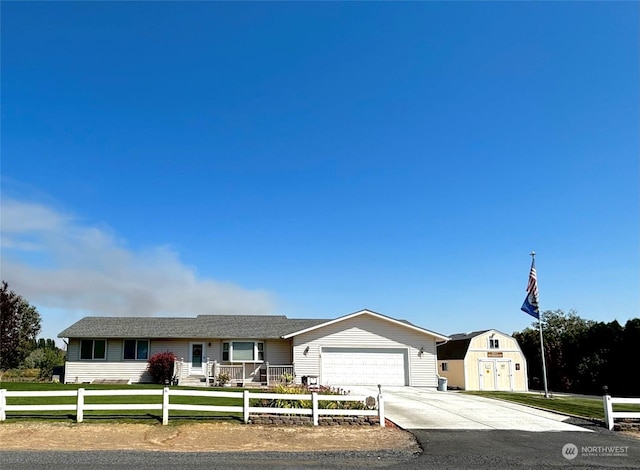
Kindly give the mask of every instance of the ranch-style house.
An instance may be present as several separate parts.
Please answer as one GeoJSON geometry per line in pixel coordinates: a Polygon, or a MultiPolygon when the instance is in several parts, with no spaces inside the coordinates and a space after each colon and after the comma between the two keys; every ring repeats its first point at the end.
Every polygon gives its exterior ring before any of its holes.
{"type": "Polygon", "coordinates": [[[199,315],[195,317],[85,317],[61,332],[57,337],[69,339],[65,375],[65,382],[89,383],[102,381],[151,382],[152,378],[147,370],[147,360],[157,352],[173,352],[176,357],[174,384],[211,384],[222,374],[234,385],[266,385],[286,379],[299,383],[305,382],[331,386],[358,385],[383,385],[437,387],[437,343],[448,341],[447,337],[407,322],[368,310],[363,310],[333,319],[291,319],[284,316],[230,315],[199,315]]]}

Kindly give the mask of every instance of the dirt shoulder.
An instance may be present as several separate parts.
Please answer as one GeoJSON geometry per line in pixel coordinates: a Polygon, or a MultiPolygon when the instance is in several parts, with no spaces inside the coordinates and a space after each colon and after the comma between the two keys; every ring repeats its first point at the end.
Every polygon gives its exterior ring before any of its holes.
{"type": "Polygon", "coordinates": [[[3,423],[0,427],[0,441],[3,450],[130,450],[198,452],[278,451],[282,452],[400,450],[419,452],[420,448],[414,436],[407,432],[396,428],[350,426],[312,427],[302,426],[290,427],[250,425],[231,423],[208,423],[169,425],[90,423],[73,424],[65,423],[31,423],[3,423]]]}

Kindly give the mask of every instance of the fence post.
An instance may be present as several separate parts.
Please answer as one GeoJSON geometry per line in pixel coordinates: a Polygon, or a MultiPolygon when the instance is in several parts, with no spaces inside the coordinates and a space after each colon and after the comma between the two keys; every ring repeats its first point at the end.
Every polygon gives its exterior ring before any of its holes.
{"type": "Polygon", "coordinates": [[[162,425],[168,425],[169,413],[169,397],[170,391],[169,387],[164,387],[163,389],[162,402],[162,425]]]}
{"type": "Polygon", "coordinates": [[[0,421],[5,421],[6,419],[6,414],[5,410],[6,406],[6,389],[0,389],[0,421]]]}
{"type": "Polygon", "coordinates": [[[604,412],[605,422],[607,429],[613,430],[614,425],[614,421],[612,405],[611,396],[606,393],[603,397],[604,412]]]}
{"type": "Polygon", "coordinates": [[[269,363],[268,360],[265,364],[266,370],[266,382],[268,388],[270,384],[270,380],[269,378],[270,376],[269,363]]]}
{"type": "Polygon", "coordinates": [[[76,419],[78,423],[79,423],[83,422],[83,418],[84,396],[84,388],[78,388],[77,393],[77,400],[76,419]]]}
{"type": "Polygon", "coordinates": [[[249,419],[249,391],[244,389],[243,394],[243,413],[244,423],[248,425],[249,419]]]}
{"type": "Polygon", "coordinates": [[[318,397],[317,392],[312,392],[312,408],[313,424],[314,426],[318,426],[319,422],[318,403],[318,397]]]}
{"type": "Polygon", "coordinates": [[[381,391],[380,389],[380,393],[378,395],[378,408],[379,422],[381,427],[385,427],[385,420],[384,405],[384,401],[383,396],[381,391]]]}

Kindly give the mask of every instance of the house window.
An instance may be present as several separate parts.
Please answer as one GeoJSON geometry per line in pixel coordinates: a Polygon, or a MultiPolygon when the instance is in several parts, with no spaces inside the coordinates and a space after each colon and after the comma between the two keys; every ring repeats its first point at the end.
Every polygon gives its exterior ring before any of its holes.
{"type": "Polygon", "coordinates": [[[264,342],[248,341],[230,341],[222,343],[222,360],[225,362],[260,362],[264,361],[264,342]]]}
{"type": "Polygon", "coordinates": [[[443,362],[442,364],[441,362],[441,370],[444,372],[448,371],[448,364],[447,362],[443,362]]]}
{"type": "Polygon", "coordinates": [[[80,360],[106,360],[106,340],[81,340],[80,351],[80,360]]]}
{"type": "Polygon", "coordinates": [[[516,363],[515,366],[515,370],[518,371],[520,370],[520,363],[516,363]]]}
{"type": "Polygon", "coordinates": [[[123,358],[126,360],[147,360],[149,351],[149,340],[124,340],[124,353],[123,358]]]}
{"type": "Polygon", "coordinates": [[[499,349],[499,340],[497,339],[490,338],[489,341],[489,348],[492,349],[499,349]]]}

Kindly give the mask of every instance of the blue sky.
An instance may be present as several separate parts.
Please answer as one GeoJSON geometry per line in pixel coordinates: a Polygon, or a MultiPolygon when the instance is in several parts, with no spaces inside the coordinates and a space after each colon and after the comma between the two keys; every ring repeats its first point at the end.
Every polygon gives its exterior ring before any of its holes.
{"type": "Polygon", "coordinates": [[[582,317],[600,321],[637,317],[640,309],[639,217],[638,4],[633,2],[355,3],[2,2],[2,276],[43,314],[43,335],[51,337],[84,315],[193,315],[201,313],[257,313],[330,318],[367,308],[446,334],[489,328],[510,332],[529,326],[532,318],[521,312],[530,263],[529,251],[536,250],[542,309],[576,309],[582,317]]]}

